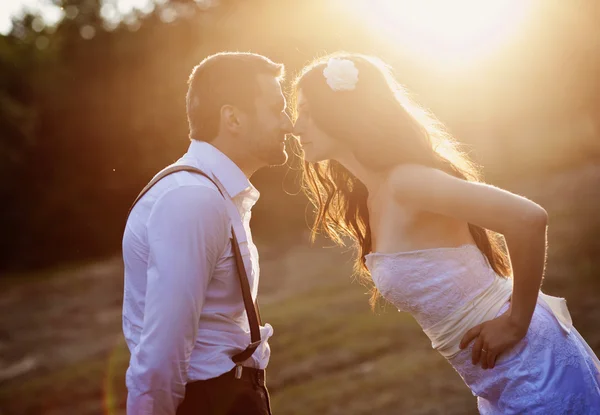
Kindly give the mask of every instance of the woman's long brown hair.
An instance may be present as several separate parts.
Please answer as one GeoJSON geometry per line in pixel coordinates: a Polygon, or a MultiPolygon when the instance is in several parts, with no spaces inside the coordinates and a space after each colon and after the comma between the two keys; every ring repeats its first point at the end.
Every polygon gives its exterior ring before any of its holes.
{"type": "MultiPolygon", "coordinates": [[[[318,59],[303,69],[294,82],[293,91],[296,95],[300,89],[309,105],[311,118],[316,125],[330,136],[350,147],[358,161],[368,168],[377,171],[387,171],[402,163],[416,163],[436,168],[468,181],[481,181],[478,169],[438,121],[430,114],[414,103],[393,76],[391,68],[377,58],[356,54],[339,53],[318,59]],[[326,82],[323,71],[331,57],[352,60],[359,71],[359,79],[353,91],[333,91],[326,82]]],[[[345,245],[343,237],[349,237],[356,243],[357,253],[354,269],[360,280],[371,289],[370,305],[375,306],[379,293],[373,284],[364,257],[373,250],[367,203],[368,192],[365,185],[336,160],[329,160],[316,163],[305,162],[303,168],[303,190],[316,209],[312,233],[313,240],[319,232],[323,232],[339,245],[345,245]]],[[[496,273],[501,276],[509,276],[511,264],[503,247],[503,239],[500,235],[470,223],[469,229],[474,241],[496,273]]]]}

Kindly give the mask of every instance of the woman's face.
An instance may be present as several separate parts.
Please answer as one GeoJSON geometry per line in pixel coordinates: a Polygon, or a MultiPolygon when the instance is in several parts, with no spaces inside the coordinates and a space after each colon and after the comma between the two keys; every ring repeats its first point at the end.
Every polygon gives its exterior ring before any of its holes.
{"type": "Polygon", "coordinates": [[[311,113],[311,109],[306,99],[301,90],[298,91],[297,110],[298,117],[294,127],[293,133],[299,140],[304,152],[305,160],[313,163],[334,158],[338,151],[338,142],[317,126],[311,113]]]}

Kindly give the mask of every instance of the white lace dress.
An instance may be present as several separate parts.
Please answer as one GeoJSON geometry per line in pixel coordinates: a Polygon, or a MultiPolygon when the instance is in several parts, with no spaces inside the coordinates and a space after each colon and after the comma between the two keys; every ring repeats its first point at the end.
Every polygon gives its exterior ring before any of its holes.
{"type": "MultiPolygon", "coordinates": [[[[471,363],[471,345],[448,360],[477,398],[480,414],[600,414],[600,362],[588,345],[573,327],[568,335],[560,327],[555,316],[543,301],[539,300],[527,334],[516,346],[499,357],[494,368],[485,370],[471,363]]],[[[477,247],[473,245],[464,245],[456,248],[440,248],[392,254],[374,253],[367,255],[366,261],[375,284],[385,298],[400,310],[411,313],[425,331],[473,299],[488,288],[497,277],[477,247]]],[[[504,313],[509,305],[507,301],[498,314],[504,313]]]]}

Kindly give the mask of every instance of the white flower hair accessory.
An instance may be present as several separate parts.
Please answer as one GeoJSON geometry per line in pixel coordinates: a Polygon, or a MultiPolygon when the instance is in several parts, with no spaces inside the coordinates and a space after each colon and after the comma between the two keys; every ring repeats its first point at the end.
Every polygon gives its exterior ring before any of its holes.
{"type": "Polygon", "coordinates": [[[323,74],[326,79],[326,81],[332,90],[337,91],[350,91],[355,89],[358,79],[359,72],[352,60],[336,58],[330,58],[325,69],[323,70],[323,74]]]}

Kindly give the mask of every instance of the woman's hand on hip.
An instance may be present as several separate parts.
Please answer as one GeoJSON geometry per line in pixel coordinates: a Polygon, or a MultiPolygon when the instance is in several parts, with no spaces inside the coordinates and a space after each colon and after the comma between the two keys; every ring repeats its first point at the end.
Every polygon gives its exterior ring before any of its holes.
{"type": "Polygon", "coordinates": [[[472,351],[472,363],[476,365],[481,362],[482,369],[494,368],[497,357],[502,353],[513,347],[526,335],[527,327],[511,318],[510,310],[498,317],[480,324],[470,329],[463,337],[460,344],[460,348],[464,349],[475,339],[472,351]]]}

